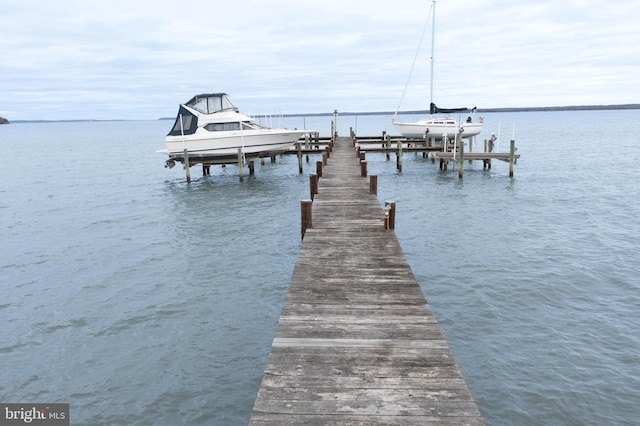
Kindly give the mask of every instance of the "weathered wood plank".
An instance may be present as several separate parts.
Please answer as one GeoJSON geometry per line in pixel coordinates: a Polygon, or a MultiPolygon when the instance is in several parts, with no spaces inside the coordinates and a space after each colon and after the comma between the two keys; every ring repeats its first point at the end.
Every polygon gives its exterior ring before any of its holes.
{"type": "Polygon", "coordinates": [[[398,425],[422,424],[482,425],[482,418],[444,337],[411,270],[394,233],[384,229],[384,211],[375,195],[370,194],[368,180],[360,176],[359,162],[348,140],[341,140],[336,146],[320,179],[312,207],[313,227],[307,229],[295,268],[251,419],[250,425],[344,424],[363,425],[379,424],[398,425]]]}

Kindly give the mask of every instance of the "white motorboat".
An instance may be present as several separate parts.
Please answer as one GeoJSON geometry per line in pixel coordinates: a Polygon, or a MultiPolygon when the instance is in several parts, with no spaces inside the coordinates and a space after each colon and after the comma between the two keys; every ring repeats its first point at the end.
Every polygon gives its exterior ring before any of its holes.
{"type": "Polygon", "coordinates": [[[166,137],[166,149],[157,151],[169,155],[169,161],[184,161],[184,153],[186,149],[190,161],[211,164],[233,163],[238,161],[239,149],[244,161],[281,154],[288,149],[310,131],[269,128],[262,126],[255,120],[239,112],[225,93],[198,94],[185,104],[181,104],[174,125],[166,137]]]}
{"type": "Polygon", "coordinates": [[[433,0],[431,12],[432,16],[432,34],[431,57],[430,106],[430,114],[429,118],[422,119],[415,122],[396,122],[395,118],[398,113],[397,111],[392,120],[392,124],[401,135],[407,138],[424,138],[426,134],[428,139],[442,140],[446,134],[447,139],[454,139],[458,133],[463,138],[469,138],[477,135],[482,131],[483,125],[483,120],[481,116],[475,123],[473,117],[475,116],[476,108],[471,109],[465,108],[446,109],[437,107],[433,102],[433,88],[435,37],[435,0],[433,0]],[[435,114],[470,113],[464,123],[460,122],[454,118],[448,117],[440,118],[434,117],[435,114]]]}

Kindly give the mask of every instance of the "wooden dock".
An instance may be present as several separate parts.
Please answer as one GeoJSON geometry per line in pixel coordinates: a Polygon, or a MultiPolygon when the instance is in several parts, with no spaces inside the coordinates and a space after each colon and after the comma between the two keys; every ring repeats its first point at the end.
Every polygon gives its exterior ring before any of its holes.
{"type": "Polygon", "coordinates": [[[370,425],[374,424],[401,425],[417,424],[480,425],[484,423],[445,339],[410,268],[394,232],[385,228],[385,211],[370,190],[368,179],[361,176],[361,168],[350,138],[338,138],[320,178],[312,206],[312,227],[306,231],[251,418],[249,425],[370,425]]]}

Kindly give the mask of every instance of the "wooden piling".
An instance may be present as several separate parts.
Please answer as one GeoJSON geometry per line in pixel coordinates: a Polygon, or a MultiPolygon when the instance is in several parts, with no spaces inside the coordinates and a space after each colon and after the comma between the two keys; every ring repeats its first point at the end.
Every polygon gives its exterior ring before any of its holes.
{"type": "Polygon", "coordinates": [[[402,171],[402,163],[403,149],[403,145],[402,141],[398,141],[397,144],[397,169],[398,171],[402,171]]]}
{"type": "Polygon", "coordinates": [[[305,234],[307,229],[312,227],[312,200],[301,200],[301,239],[304,239],[305,234]]]}
{"type": "Polygon", "coordinates": [[[366,160],[362,160],[360,161],[361,171],[361,175],[362,177],[366,177],[367,175],[367,162],[366,160]]]}
{"type": "Polygon", "coordinates": [[[386,155],[386,159],[389,160],[390,160],[390,152],[391,140],[389,135],[387,134],[385,134],[385,138],[384,139],[386,143],[386,150],[387,148],[386,155]]]}
{"type": "Polygon", "coordinates": [[[183,152],[184,160],[184,166],[186,173],[186,178],[187,184],[191,182],[190,170],[189,157],[187,149],[185,148],[183,152]]]}
{"type": "Polygon", "coordinates": [[[459,179],[463,179],[464,169],[464,142],[462,138],[460,133],[459,132],[456,136],[457,141],[459,148],[459,179]]]}
{"type": "Polygon", "coordinates": [[[378,177],[377,175],[371,175],[370,178],[370,194],[377,195],[377,191],[378,177]]]}
{"type": "Polygon", "coordinates": [[[322,161],[317,161],[316,164],[316,173],[318,178],[320,178],[322,177],[322,173],[323,163],[322,161]]]}
{"type": "Polygon", "coordinates": [[[255,173],[255,169],[254,160],[250,160],[248,163],[249,171],[250,176],[253,176],[255,173]]]}
{"type": "Polygon", "coordinates": [[[303,172],[302,153],[302,144],[298,142],[296,145],[297,149],[297,155],[298,161],[299,173],[302,174],[303,172]]]}
{"type": "Polygon", "coordinates": [[[385,229],[389,229],[394,230],[395,228],[395,217],[396,205],[395,201],[391,200],[385,200],[385,229]]]}
{"type": "Polygon", "coordinates": [[[311,200],[313,200],[316,193],[317,195],[318,191],[318,178],[317,174],[312,173],[311,175],[310,173],[310,196],[311,200]]]}
{"type": "Polygon", "coordinates": [[[509,177],[513,177],[514,175],[515,152],[515,141],[513,138],[510,142],[510,146],[509,167],[509,177]]]}
{"type": "Polygon", "coordinates": [[[243,157],[242,148],[238,148],[237,153],[237,159],[239,178],[240,182],[244,181],[243,176],[243,157]]]}

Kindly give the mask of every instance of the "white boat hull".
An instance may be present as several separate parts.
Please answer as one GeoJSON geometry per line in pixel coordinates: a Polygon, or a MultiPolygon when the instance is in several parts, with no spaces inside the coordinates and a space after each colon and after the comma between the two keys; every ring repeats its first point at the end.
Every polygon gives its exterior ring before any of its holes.
{"type": "Polygon", "coordinates": [[[446,133],[448,139],[454,139],[459,130],[463,138],[469,138],[480,134],[484,123],[464,123],[460,125],[456,124],[447,124],[430,120],[420,120],[414,123],[400,123],[394,122],[393,125],[400,134],[406,138],[423,139],[428,130],[428,139],[441,140],[446,133]]]}
{"type": "Polygon", "coordinates": [[[246,159],[260,158],[280,154],[287,150],[309,131],[270,129],[261,129],[259,130],[248,130],[228,132],[219,132],[226,135],[217,134],[213,138],[208,131],[207,134],[201,135],[197,132],[188,136],[167,136],[166,141],[166,153],[173,159],[179,160],[183,158],[186,148],[190,159],[211,162],[230,160],[236,160],[239,148],[246,159]]]}

